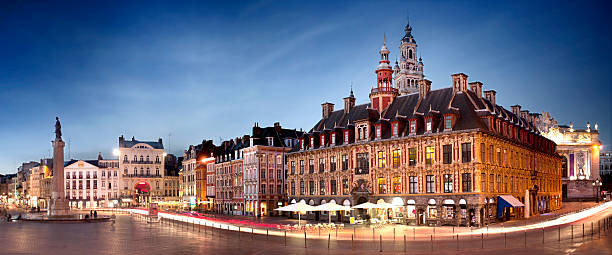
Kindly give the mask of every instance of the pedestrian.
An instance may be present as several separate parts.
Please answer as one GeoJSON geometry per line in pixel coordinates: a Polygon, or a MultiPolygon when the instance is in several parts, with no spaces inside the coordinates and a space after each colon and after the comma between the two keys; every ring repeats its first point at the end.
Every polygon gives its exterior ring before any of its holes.
{"type": "Polygon", "coordinates": [[[90,210],[90,216],[93,216],[93,210],[90,210]]]}
{"type": "Polygon", "coordinates": [[[97,211],[94,211],[94,215],[93,213],[95,219],[96,217],[97,219],[97,211]]]}
{"type": "Polygon", "coordinates": [[[7,216],[7,222],[10,222],[12,217],[13,216],[9,213],[7,216]]]}

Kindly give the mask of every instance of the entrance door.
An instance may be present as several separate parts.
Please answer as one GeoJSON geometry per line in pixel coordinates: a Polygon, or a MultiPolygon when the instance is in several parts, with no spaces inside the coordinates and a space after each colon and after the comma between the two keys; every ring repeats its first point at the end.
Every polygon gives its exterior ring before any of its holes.
{"type": "Polygon", "coordinates": [[[567,198],[567,193],[568,191],[567,184],[563,184],[562,187],[562,198],[567,198]]]}
{"type": "Polygon", "coordinates": [[[417,225],[421,225],[425,224],[425,216],[424,211],[423,209],[419,209],[417,212],[417,225]]]}

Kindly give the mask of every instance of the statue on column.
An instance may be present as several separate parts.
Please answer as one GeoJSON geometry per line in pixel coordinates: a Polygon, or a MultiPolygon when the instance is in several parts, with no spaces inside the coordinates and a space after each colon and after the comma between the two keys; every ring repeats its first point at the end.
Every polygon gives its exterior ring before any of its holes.
{"type": "Polygon", "coordinates": [[[62,140],[61,139],[62,134],[61,131],[61,125],[58,117],[56,117],[56,121],[55,128],[56,139],[62,140]]]}

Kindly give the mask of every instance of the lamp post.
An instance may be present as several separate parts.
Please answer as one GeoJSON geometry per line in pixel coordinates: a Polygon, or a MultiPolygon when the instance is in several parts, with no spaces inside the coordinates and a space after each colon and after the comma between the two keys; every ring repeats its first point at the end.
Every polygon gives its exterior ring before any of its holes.
{"type": "Polygon", "coordinates": [[[596,196],[596,202],[599,203],[599,191],[602,185],[602,182],[598,179],[596,180],[592,183],[593,187],[593,190],[597,193],[595,194],[596,196]]]}

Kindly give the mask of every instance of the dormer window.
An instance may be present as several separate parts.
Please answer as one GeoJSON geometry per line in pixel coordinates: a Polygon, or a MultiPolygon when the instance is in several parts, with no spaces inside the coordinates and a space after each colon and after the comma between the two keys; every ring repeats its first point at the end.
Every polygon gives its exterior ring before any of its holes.
{"type": "Polygon", "coordinates": [[[381,138],[381,129],[382,129],[380,124],[378,125],[376,125],[376,138],[381,138]]]}
{"type": "Polygon", "coordinates": [[[344,132],[344,143],[347,144],[348,144],[349,140],[349,131],[347,130],[345,131],[344,132]]]}
{"type": "Polygon", "coordinates": [[[417,126],[416,125],[416,120],[410,120],[409,132],[413,134],[416,133],[417,126]]]}
{"type": "Polygon", "coordinates": [[[304,139],[300,139],[300,149],[302,149],[303,151],[304,147],[304,139]]]}
{"type": "Polygon", "coordinates": [[[427,118],[426,121],[426,131],[428,132],[432,132],[432,118],[427,118]]]}
{"type": "Polygon", "coordinates": [[[452,128],[452,115],[449,115],[445,116],[445,121],[444,119],[445,127],[443,127],[447,130],[453,129],[452,128]]]}
{"type": "Polygon", "coordinates": [[[334,145],[336,144],[336,133],[334,132],[332,133],[331,134],[331,144],[334,145]]]}
{"type": "Polygon", "coordinates": [[[320,146],[324,146],[325,144],[325,135],[322,134],[320,137],[320,146]]]}
{"type": "Polygon", "coordinates": [[[268,144],[269,146],[273,146],[273,137],[269,137],[267,138],[268,140],[268,144]]]}
{"type": "Polygon", "coordinates": [[[314,141],[315,141],[314,137],[310,137],[310,147],[313,148],[314,148],[314,141]]]}
{"type": "Polygon", "coordinates": [[[392,123],[392,135],[395,137],[399,136],[398,135],[398,123],[396,122],[394,123],[392,123]]]}

